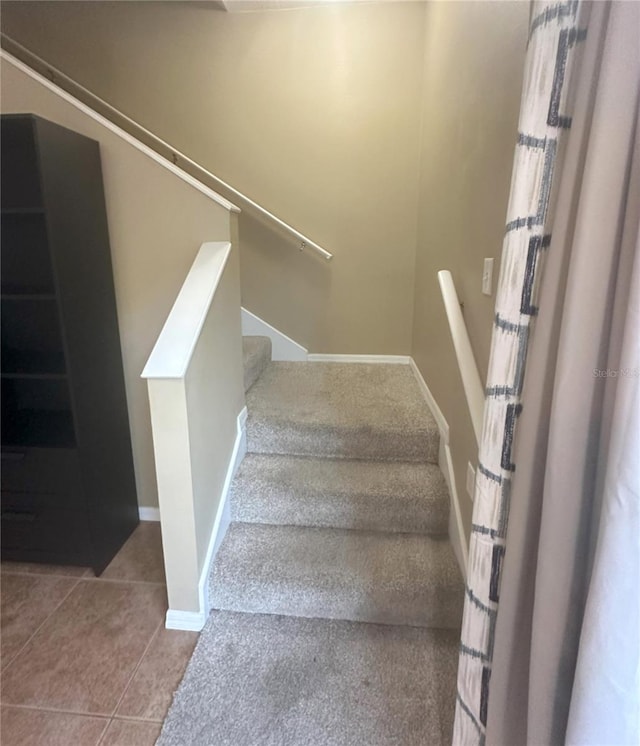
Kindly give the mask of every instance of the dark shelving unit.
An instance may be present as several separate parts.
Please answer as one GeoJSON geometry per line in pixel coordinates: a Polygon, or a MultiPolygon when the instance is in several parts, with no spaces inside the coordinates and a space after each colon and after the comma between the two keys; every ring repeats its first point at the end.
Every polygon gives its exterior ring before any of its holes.
{"type": "Polygon", "coordinates": [[[99,575],[138,523],[137,502],[98,143],[31,114],[1,116],[1,240],[0,299],[1,303],[2,493],[2,559],[92,566],[99,575]]]}

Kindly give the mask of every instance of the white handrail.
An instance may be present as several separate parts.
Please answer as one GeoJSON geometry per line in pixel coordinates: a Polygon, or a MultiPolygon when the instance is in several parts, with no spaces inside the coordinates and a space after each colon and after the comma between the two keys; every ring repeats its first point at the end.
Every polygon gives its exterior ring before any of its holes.
{"type": "Polygon", "coordinates": [[[117,117],[119,121],[124,121],[139,133],[143,133],[146,138],[170,152],[174,165],[178,165],[179,159],[229,193],[249,207],[297,238],[300,242],[299,250],[303,251],[306,247],[312,249],[329,262],[334,256],[311,239],[282,220],[245,195],[240,192],[159,137],[77,82],[4,33],[0,34],[4,46],[8,41],[8,47],[20,50],[20,57],[32,67],[41,67],[55,84],[57,78],[63,81],[69,86],[94,102],[98,103],[101,108],[109,111],[117,117]]]}
{"type": "Polygon", "coordinates": [[[240,213],[240,208],[229,201],[201,180],[196,178],[185,170],[176,166],[163,155],[126,131],[67,91],[53,83],[33,68],[27,65],[9,53],[4,49],[0,49],[0,59],[3,64],[9,64],[22,73],[79,111],[85,116],[97,123],[164,168],[230,212],[240,213]]]}
{"type": "Polygon", "coordinates": [[[484,391],[478,370],[452,277],[451,272],[446,270],[440,270],[437,275],[446,311],[468,407],[476,439],[479,447],[481,438],[484,409],[484,391]]]}

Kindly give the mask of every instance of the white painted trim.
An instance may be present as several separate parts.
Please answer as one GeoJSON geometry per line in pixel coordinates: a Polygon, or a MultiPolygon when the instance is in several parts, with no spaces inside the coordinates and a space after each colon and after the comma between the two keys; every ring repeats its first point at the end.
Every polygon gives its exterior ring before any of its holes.
{"type": "Polygon", "coordinates": [[[448,530],[449,538],[463,577],[466,581],[468,554],[467,540],[464,529],[450,448],[450,431],[449,426],[443,414],[425,381],[415,361],[411,358],[410,363],[413,373],[425,400],[437,423],[440,435],[439,458],[438,464],[448,486],[450,501],[449,523],[448,530]]]}
{"type": "Polygon", "coordinates": [[[461,377],[474,432],[478,446],[481,441],[485,401],[484,390],[470,341],[451,273],[447,270],[440,270],[438,274],[438,278],[461,377]]]}
{"type": "MultiPolygon", "coordinates": [[[[231,212],[241,212],[238,207],[204,184],[113,123],[26,65],[9,53],[2,49],[0,53],[0,59],[12,65],[64,100],[147,156],[185,182],[218,204],[231,212]]],[[[142,130],[146,130],[106,103],[101,101],[103,105],[114,111],[122,118],[133,123],[142,130]]],[[[149,132],[147,133],[171,150],[175,150],[149,132]]],[[[74,82],[80,88],[84,90],[94,98],[100,100],[91,92],[74,82]]]]}
{"type": "Polygon", "coordinates": [[[444,458],[439,458],[439,465],[448,487],[450,496],[450,506],[448,532],[450,541],[464,579],[466,583],[468,559],[468,548],[462,518],[451,453],[449,444],[441,441],[442,454],[444,458]]]}
{"type": "Polygon", "coordinates": [[[202,630],[206,621],[206,615],[202,612],[190,612],[186,611],[169,609],[166,613],[165,620],[165,628],[169,629],[187,631],[194,631],[198,632],[202,630]]]}
{"type": "Polygon", "coordinates": [[[181,379],[185,377],[196,345],[232,248],[230,242],[210,242],[202,244],[176,299],[140,377],[148,379],[181,379]]]}
{"type": "Polygon", "coordinates": [[[450,438],[448,423],[426,383],[418,367],[413,358],[410,358],[410,365],[421,391],[435,419],[439,429],[441,438],[448,446],[450,438]]]}
{"type": "Polygon", "coordinates": [[[309,354],[307,358],[309,362],[330,362],[353,363],[394,364],[410,364],[411,359],[409,356],[391,355],[346,354],[309,354]]]}
{"type": "Polygon", "coordinates": [[[165,627],[169,629],[200,631],[204,626],[211,610],[208,592],[208,583],[213,561],[230,523],[230,513],[228,503],[228,497],[232,480],[246,453],[246,423],[248,415],[246,405],[237,416],[237,434],[224,483],[217,513],[212,530],[203,567],[198,584],[199,606],[199,612],[191,612],[169,609],[166,614],[165,627]]]}
{"type": "Polygon", "coordinates": [[[272,344],[272,360],[277,361],[306,361],[308,357],[308,350],[254,314],[243,307],[241,311],[242,335],[247,336],[255,335],[270,337],[272,344]]]}
{"type": "Polygon", "coordinates": [[[140,521],[155,522],[160,522],[160,512],[159,507],[147,507],[139,506],[138,510],[139,516],[140,521]]]}

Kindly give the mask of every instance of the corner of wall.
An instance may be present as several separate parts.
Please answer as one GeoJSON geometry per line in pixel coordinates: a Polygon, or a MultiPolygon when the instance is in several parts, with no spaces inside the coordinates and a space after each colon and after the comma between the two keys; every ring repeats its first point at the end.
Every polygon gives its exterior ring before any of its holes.
{"type": "Polygon", "coordinates": [[[466,581],[466,573],[468,557],[468,544],[461,511],[449,441],[450,435],[449,426],[442,412],[424,379],[415,361],[411,357],[410,364],[416,380],[426,402],[437,423],[440,435],[439,459],[438,463],[446,482],[450,498],[449,531],[449,537],[463,577],[466,581]]]}

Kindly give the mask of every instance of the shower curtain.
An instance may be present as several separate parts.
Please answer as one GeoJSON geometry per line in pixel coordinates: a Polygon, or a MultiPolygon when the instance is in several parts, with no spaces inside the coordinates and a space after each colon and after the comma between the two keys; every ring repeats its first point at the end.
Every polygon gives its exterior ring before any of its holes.
{"type": "Polygon", "coordinates": [[[635,3],[564,3],[533,5],[521,111],[487,382],[484,422],[476,486],[460,654],[453,743],[503,745],[576,743],[627,744],[637,740],[638,593],[640,475],[637,452],[639,412],[637,278],[638,189],[637,127],[640,74],[640,6],[635,3]]]}

